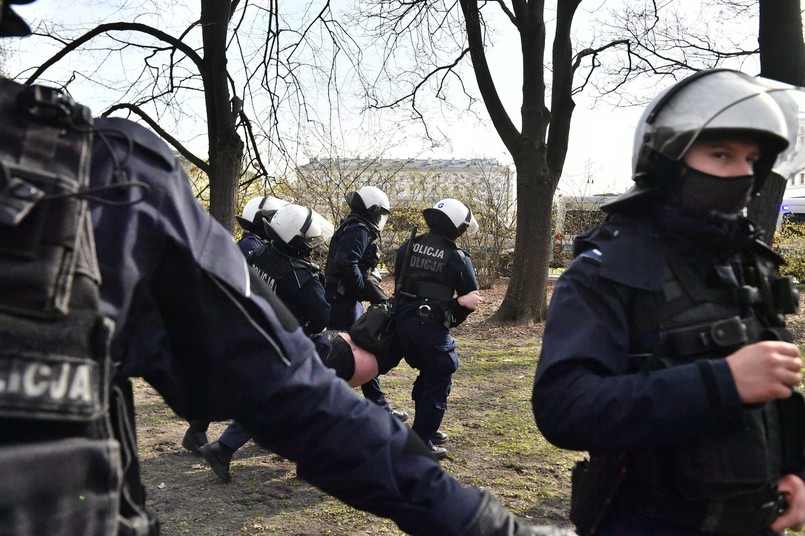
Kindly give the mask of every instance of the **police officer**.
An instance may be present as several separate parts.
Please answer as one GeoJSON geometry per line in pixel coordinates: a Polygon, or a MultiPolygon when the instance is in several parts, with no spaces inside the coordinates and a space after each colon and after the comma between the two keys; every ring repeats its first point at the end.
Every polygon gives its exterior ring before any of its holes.
{"type": "MultiPolygon", "coordinates": [[[[267,243],[268,239],[264,226],[269,222],[278,209],[289,204],[288,202],[272,196],[268,195],[253,198],[247,202],[240,216],[235,217],[244,232],[237,244],[243,254],[248,258],[251,253],[267,243]]],[[[200,447],[208,442],[207,433],[210,423],[206,421],[194,421],[190,422],[182,440],[182,446],[197,456],[201,455],[200,447]]],[[[164,347],[161,351],[165,351],[164,347]]]]}
{"type": "Polygon", "coordinates": [[[264,222],[270,222],[273,216],[278,209],[290,203],[270,195],[253,198],[246,203],[243,209],[241,216],[236,216],[236,220],[243,230],[243,234],[238,244],[243,254],[247,256],[253,251],[264,245],[267,241],[264,229],[264,222]]]}
{"type": "MultiPolygon", "coordinates": [[[[377,268],[380,258],[378,244],[382,231],[390,213],[390,204],[386,193],[373,186],[365,186],[346,195],[346,201],[351,210],[335,232],[330,244],[325,269],[327,299],[331,306],[331,313],[328,330],[348,330],[365,310],[364,301],[374,304],[386,303],[388,298],[380,286],[380,277],[377,268]]],[[[379,378],[375,378],[361,386],[364,396],[404,422],[408,417],[407,412],[392,409],[380,385],[379,378]]]]}
{"type": "Polygon", "coordinates": [[[456,246],[455,240],[465,233],[470,234],[477,232],[478,224],[469,208],[458,200],[447,198],[422,212],[430,231],[414,238],[412,245],[407,241],[398,249],[395,261],[396,290],[394,307],[396,318],[396,332],[401,351],[409,365],[420,370],[411,394],[415,404],[415,418],[412,428],[439,459],[447,455],[446,448],[435,446],[433,442],[442,443],[448,438],[439,429],[445,412],[453,374],[459,366],[456,343],[449,333],[449,329],[462,323],[481,301],[476,278],[469,254],[456,246]]]}
{"type": "Polygon", "coordinates": [[[752,77],[736,71],[718,69],[699,72],[660,94],[648,105],[636,129],[633,161],[634,187],[602,208],[610,214],[605,223],[578,237],[573,247],[577,256],[556,285],[548,313],[532,399],[537,425],[548,440],[563,448],[589,451],[590,459],[575,466],[571,517],[581,534],[719,534],[756,535],[801,528],[805,522],[802,397],[791,389],[800,383],[801,354],[784,327],[784,314],[796,311],[798,297],[790,281],[777,273],[781,260],[759,240],[759,230],[743,215],[748,199],[760,189],[777,158],[796,136],[802,93],[789,86],[752,77]]]}
{"type": "MultiPolygon", "coordinates": [[[[248,261],[259,276],[287,307],[306,334],[310,335],[321,332],[329,319],[330,307],[324,296],[324,288],[318,277],[319,267],[310,260],[312,250],[327,243],[333,235],[333,225],[311,208],[293,204],[287,204],[277,210],[270,222],[266,222],[264,233],[270,241],[248,255],[248,261]]],[[[234,453],[252,437],[237,421],[233,421],[217,441],[199,447],[200,452],[219,478],[226,483],[231,482],[230,463],[234,453]]]]}
{"type": "MultiPolygon", "coordinates": [[[[26,108],[20,112],[44,112],[43,122],[62,118],[47,138],[29,140],[37,147],[63,139],[69,132],[94,133],[91,159],[78,160],[89,172],[90,220],[96,247],[81,250],[97,254],[100,279],[100,310],[110,321],[112,366],[109,370],[116,378],[114,389],[133,410],[129,377],[143,376],[183,418],[214,420],[236,418],[260,444],[296,463],[298,476],[356,508],[393,519],[402,530],[413,534],[558,534],[557,530],[526,527],[514,519],[497,501],[477,488],[464,487],[442,470],[424,446],[407,427],[358,395],[319,361],[312,343],[285,307],[257,276],[252,274],[228,231],[218,224],[195,200],[187,178],[166,144],[148,130],[122,118],[98,118],[90,123],[88,114],[75,115],[69,100],[48,92],[32,92],[50,97],[43,108],[26,108]],[[167,338],[171,351],[159,355],[137,352],[139,341],[150,337],[167,338]],[[160,320],[156,333],[142,321],[160,320]],[[111,202],[99,202],[103,191],[111,202]]],[[[30,462],[49,454],[57,442],[67,454],[87,451],[87,441],[74,434],[97,432],[63,423],[48,435],[40,422],[0,418],[0,464],[4,476],[0,481],[0,526],[7,534],[155,534],[159,529],[143,518],[144,490],[128,476],[137,472],[136,445],[103,440],[106,450],[81,463],[59,467],[58,478],[30,462]],[[65,488],[67,475],[82,484],[79,489],[65,488]],[[11,469],[25,464],[19,479],[8,478],[11,469]],[[118,477],[125,470],[125,489],[118,477]],[[26,445],[14,444],[27,436],[26,445]]],[[[24,35],[31,31],[11,9],[7,0],[0,2],[0,35],[24,35]]],[[[73,395],[99,398],[97,378],[82,375],[73,395]]],[[[132,417],[119,406],[108,417],[133,439],[132,417]]],[[[9,106],[19,110],[22,103],[13,98],[0,100],[2,113],[10,115],[9,106]]],[[[26,89],[2,79],[0,95],[26,89]]],[[[82,362],[80,370],[90,372],[90,364],[82,362]]],[[[4,195],[26,194],[25,188],[4,195]]],[[[3,350],[10,340],[4,331],[3,350]]]]}

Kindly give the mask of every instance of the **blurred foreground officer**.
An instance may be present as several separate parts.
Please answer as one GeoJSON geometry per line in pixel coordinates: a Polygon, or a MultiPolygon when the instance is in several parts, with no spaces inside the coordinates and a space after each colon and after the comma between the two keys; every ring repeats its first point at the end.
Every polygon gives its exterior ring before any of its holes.
{"type": "Polygon", "coordinates": [[[803,94],[799,89],[725,69],[699,72],[660,94],[646,109],[636,130],[633,163],[635,186],[602,208],[610,215],[605,223],[579,237],[574,245],[576,258],[557,283],[548,314],[532,399],[537,424],[547,439],[562,448],[590,451],[590,460],[577,464],[573,474],[571,517],[581,534],[622,535],[761,535],[804,526],[805,518],[805,485],[803,479],[803,396],[792,388],[800,384],[801,355],[784,326],[784,315],[796,311],[799,297],[791,281],[777,273],[782,260],[760,241],[758,229],[743,216],[747,201],[760,189],[776,160],[792,160],[803,94]]]}
{"type": "Polygon", "coordinates": [[[415,404],[415,418],[412,428],[438,459],[447,455],[446,448],[434,446],[434,440],[443,444],[447,435],[438,431],[447,407],[447,399],[450,392],[452,375],[458,368],[457,344],[448,331],[459,324],[479,305],[481,299],[474,270],[468,253],[456,246],[455,240],[465,233],[472,234],[477,231],[478,225],[470,209],[458,200],[445,198],[423,212],[429,231],[406,242],[398,249],[395,261],[396,290],[394,308],[396,320],[396,339],[408,364],[420,371],[411,393],[415,404]]]}
{"type": "Polygon", "coordinates": [[[270,222],[273,216],[280,208],[289,204],[288,202],[277,198],[273,196],[268,195],[253,198],[246,203],[242,212],[241,216],[236,216],[236,220],[244,232],[238,244],[243,254],[247,256],[253,251],[264,245],[267,241],[264,228],[264,222],[270,222]]]}
{"type": "MultiPolygon", "coordinates": [[[[346,195],[346,201],[351,210],[336,231],[330,243],[325,269],[326,283],[326,297],[331,306],[331,312],[328,330],[348,330],[365,310],[364,301],[374,304],[385,304],[389,299],[380,286],[379,272],[377,268],[380,258],[378,243],[381,233],[390,213],[389,199],[383,191],[373,186],[365,186],[346,195]]],[[[379,378],[375,378],[360,387],[365,396],[402,421],[406,421],[409,415],[405,411],[393,410],[380,386],[379,378]]]]}
{"type": "MultiPolygon", "coordinates": [[[[0,358],[0,535],[156,535],[159,526],[143,511],[144,491],[139,480],[130,376],[141,376],[158,390],[170,406],[183,418],[214,420],[235,417],[258,443],[296,462],[297,475],[351,505],[394,520],[402,530],[415,534],[553,534],[519,524],[487,493],[461,485],[441,469],[422,442],[406,426],[361,397],[320,362],[309,339],[273,293],[248,268],[231,235],[195,202],[187,179],[168,147],[151,132],[122,118],[92,119],[87,110],[45,87],[27,88],[0,78],[2,187],[0,191],[0,358]],[[169,352],[138,354],[149,336],[170,343],[169,352]]],[[[4,0],[0,6],[0,35],[22,35],[30,31],[4,0]]]]}

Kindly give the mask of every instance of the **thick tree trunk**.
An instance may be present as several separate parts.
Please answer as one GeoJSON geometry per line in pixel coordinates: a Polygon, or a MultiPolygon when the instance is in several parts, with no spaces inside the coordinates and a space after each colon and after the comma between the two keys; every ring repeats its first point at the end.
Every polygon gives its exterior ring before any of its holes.
{"type": "MultiPolygon", "coordinates": [[[[802,36],[802,26],[800,8],[800,0],[759,0],[759,41],[761,68],[761,76],[797,85],[805,85],[805,47],[802,36]]],[[[771,245],[775,232],[779,209],[784,195],[787,178],[772,174],[768,178],[758,197],[752,200],[749,206],[749,217],[766,231],[765,240],[771,245]]]]}
{"type": "Polygon", "coordinates": [[[210,214],[229,230],[234,231],[234,216],[237,185],[244,149],[244,143],[238,135],[235,126],[235,115],[231,109],[227,75],[226,40],[227,28],[231,7],[230,2],[223,2],[216,0],[202,0],[202,32],[205,55],[204,60],[210,77],[205,83],[205,96],[207,109],[210,169],[210,214]]]}
{"type": "Polygon", "coordinates": [[[517,227],[512,275],[503,301],[497,312],[491,317],[492,321],[512,321],[522,324],[540,321],[544,318],[547,306],[547,277],[549,257],[548,249],[551,235],[551,210],[555,185],[548,179],[544,155],[538,156],[537,151],[531,150],[513,154],[517,175],[518,204],[517,227]]]}

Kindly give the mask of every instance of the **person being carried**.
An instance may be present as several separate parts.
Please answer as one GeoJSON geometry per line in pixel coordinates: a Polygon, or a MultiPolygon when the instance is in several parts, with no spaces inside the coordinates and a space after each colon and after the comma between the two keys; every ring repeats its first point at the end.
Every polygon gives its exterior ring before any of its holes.
{"type": "MultiPolygon", "coordinates": [[[[247,259],[254,271],[289,309],[306,334],[311,335],[321,332],[329,319],[330,307],[324,296],[324,288],[318,277],[319,267],[311,261],[311,254],[313,250],[327,243],[333,234],[333,225],[311,208],[288,203],[277,210],[270,222],[265,222],[264,234],[270,241],[249,254],[247,259]]],[[[226,483],[231,481],[230,464],[234,453],[249,441],[251,435],[236,421],[232,421],[218,440],[198,446],[198,450],[219,478],[226,483]]]]}
{"type": "MultiPolygon", "coordinates": [[[[253,198],[246,203],[240,216],[236,216],[236,220],[243,230],[243,234],[237,244],[243,254],[248,258],[252,252],[266,244],[269,239],[265,231],[265,226],[271,219],[278,209],[290,203],[270,195],[253,198]]],[[[191,421],[184,435],[181,443],[183,447],[197,456],[201,455],[200,447],[208,442],[207,432],[210,424],[208,421],[191,421]]],[[[155,350],[159,352],[166,351],[165,347],[155,350]]]]}

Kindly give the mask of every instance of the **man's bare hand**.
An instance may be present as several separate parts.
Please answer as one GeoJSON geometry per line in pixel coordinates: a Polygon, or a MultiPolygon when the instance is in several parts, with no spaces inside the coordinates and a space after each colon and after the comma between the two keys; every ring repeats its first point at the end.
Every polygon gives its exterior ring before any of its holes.
{"type": "Polygon", "coordinates": [[[459,305],[471,310],[475,310],[483,299],[480,294],[477,290],[468,293],[457,298],[459,305]]]}
{"type": "Polygon", "coordinates": [[[741,401],[748,404],[759,403],[791,396],[791,388],[799,384],[801,380],[801,371],[802,365],[799,349],[795,344],[779,341],[762,341],[742,348],[726,358],[734,379],[741,401]]]}
{"type": "Polygon", "coordinates": [[[791,529],[797,531],[801,529],[805,526],[805,484],[800,477],[792,474],[788,474],[781,477],[778,483],[778,491],[784,495],[788,503],[788,507],[775,521],[769,528],[775,532],[781,532],[785,529],[791,529]]]}

